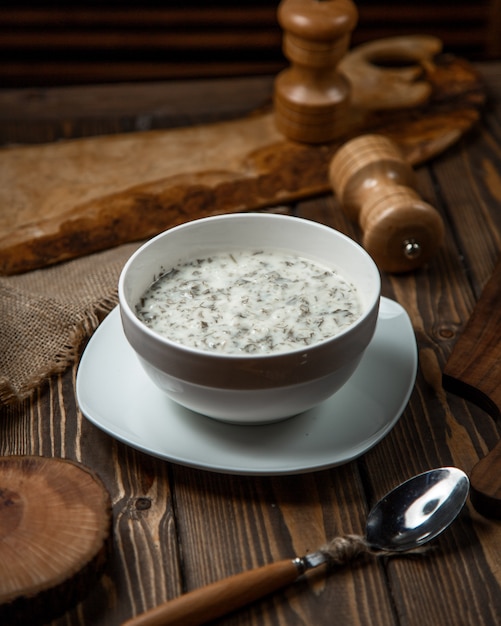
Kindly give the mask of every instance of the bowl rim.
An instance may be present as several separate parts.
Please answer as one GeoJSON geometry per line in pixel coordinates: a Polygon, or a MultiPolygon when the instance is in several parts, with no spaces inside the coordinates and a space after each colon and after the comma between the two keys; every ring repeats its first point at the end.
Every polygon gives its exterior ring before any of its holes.
{"type": "Polygon", "coordinates": [[[334,341],[339,341],[348,334],[352,334],[359,326],[364,324],[375,308],[379,308],[379,303],[381,296],[381,278],[379,270],[375,262],[369,254],[360,244],[350,237],[334,228],[311,219],[283,214],[251,212],[247,213],[234,213],[198,218],[172,227],[161,232],[142,244],[128,259],[122,269],[119,277],[118,286],[119,307],[122,315],[126,315],[128,321],[132,323],[135,328],[146,334],[149,338],[163,345],[171,350],[176,350],[204,358],[227,359],[235,362],[276,359],[277,357],[296,356],[334,341]],[[308,222],[309,226],[326,231],[345,241],[355,249],[367,262],[368,266],[372,271],[378,284],[373,297],[357,320],[331,337],[326,338],[308,345],[276,352],[243,354],[214,352],[176,342],[150,328],[139,319],[135,313],[125,294],[125,284],[128,272],[135,262],[144,252],[148,248],[163,238],[172,236],[177,232],[187,229],[204,222],[211,222],[248,219],[279,220],[302,222],[308,222]]]}

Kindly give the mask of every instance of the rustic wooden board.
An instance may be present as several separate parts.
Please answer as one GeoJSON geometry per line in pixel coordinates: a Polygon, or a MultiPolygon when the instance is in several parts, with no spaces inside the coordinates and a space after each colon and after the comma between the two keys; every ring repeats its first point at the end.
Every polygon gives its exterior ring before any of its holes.
{"type": "MultiPolygon", "coordinates": [[[[243,119],[186,128],[100,137],[36,146],[7,148],[0,152],[0,273],[6,275],[27,271],[131,241],[144,239],[174,225],[199,217],[237,211],[262,209],[329,192],[328,165],[337,148],[350,137],[367,132],[384,133],[399,143],[409,162],[415,165],[441,153],[467,131],[478,120],[485,97],[482,81],[476,71],[464,60],[436,54],[441,45],[431,37],[405,40],[412,62],[407,69],[384,69],[385,57],[377,58],[381,68],[368,62],[370,54],[388,54],[388,47],[361,53],[357,50],[346,57],[346,71],[354,85],[353,121],[345,136],[330,144],[315,146],[289,142],[275,128],[272,110],[260,111],[243,119]],[[374,100],[375,85],[380,84],[385,98],[374,100]],[[380,109],[372,110],[366,105],[371,102],[380,109]]],[[[401,40],[392,44],[397,54],[402,52],[401,40]]]]}

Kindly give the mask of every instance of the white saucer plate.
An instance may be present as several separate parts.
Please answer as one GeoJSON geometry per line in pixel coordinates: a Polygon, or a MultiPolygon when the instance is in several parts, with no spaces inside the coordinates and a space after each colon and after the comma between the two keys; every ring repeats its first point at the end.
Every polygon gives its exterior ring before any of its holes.
{"type": "Polygon", "coordinates": [[[77,374],[76,391],[79,407],[88,420],[115,438],[145,453],[180,464],[206,470],[243,475],[272,475],[301,473],[333,467],[355,459],[378,443],[395,425],[406,406],[414,386],[417,369],[417,351],[415,337],[408,315],[399,304],[382,297],[376,332],[358,368],[349,381],[329,399],[314,409],[277,423],[257,426],[234,425],[217,421],[184,408],[171,400],[149,380],[123,333],[118,307],[111,312],[95,332],[82,355],[77,374]]]}

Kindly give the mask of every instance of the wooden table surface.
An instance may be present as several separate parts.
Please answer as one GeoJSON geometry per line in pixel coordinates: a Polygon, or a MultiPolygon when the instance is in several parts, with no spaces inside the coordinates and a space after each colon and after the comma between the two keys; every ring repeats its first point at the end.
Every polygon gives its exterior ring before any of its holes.
{"type": "MultiPolygon", "coordinates": [[[[363,533],[367,512],[380,496],[406,478],[433,467],[453,464],[467,471],[500,439],[493,419],[482,410],[443,390],[441,372],[455,343],[497,261],[501,246],[501,63],[478,66],[488,83],[490,98],[481,123],[454,147],[417,171],[422,195],[442,213],[446,226],[446,240],[440,252],[427,268],[402,276],[383,275],[383,295],[401,302],[410,316],[418,343],[419,369],[411,400],[395,427],[381,442],[351,463],[321,471],[287,476],[236,476],[194,469],[149,456],[115,440],[84,419],[75,401],[76,367],[53,379],[28,402],[0,409],[0,455],[30,454],[69,458],[87,465],[100,476],[111,494],[113,505],[113,551],[105,574],[80,605],[53,622],[53,626],[112,626],[163,601],[220,578],[256,566],[311,551],[336,534],[363,533]]],[[[492,625],[501,621],[501,522],[484,519],[469,504],[452,527],[435,542],[435,549],[422,557],[385,559],[332,570],[328,576],[314,576],[217,622],[226,625],[358,625],[383,626],[492,625]]],[[[44,142],[62,138],[181,125],[237,116],[268,100],[272,83],[269,77],[225,81],[21,90],[0,92],[0,135],[2,142],[44,142]]],[[[360,235],[329,195],[291,206],[293,212],[325,222],[356,238],[360,235]]]]}

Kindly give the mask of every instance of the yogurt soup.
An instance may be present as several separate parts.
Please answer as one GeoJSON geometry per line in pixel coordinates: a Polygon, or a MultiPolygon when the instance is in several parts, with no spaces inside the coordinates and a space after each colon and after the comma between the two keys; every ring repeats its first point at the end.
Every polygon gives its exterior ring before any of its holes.
{"type": "Polygon", "coordinates": [[[308,259],[277,251],[235,250],[190,260],[164,271],[145,293],[136,307],[136,314],[148,327],[174,342],[202,350],[238,355],[275,353],[299,349],[334,336],[351,324],[361,315],[362,309],[356,289],[334,270],[308,259]]]}

